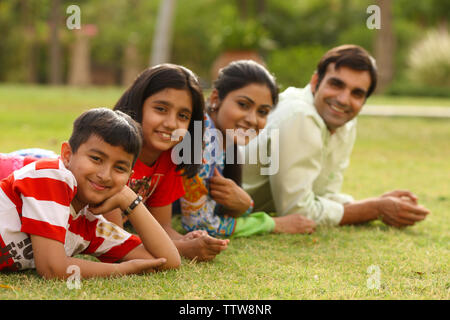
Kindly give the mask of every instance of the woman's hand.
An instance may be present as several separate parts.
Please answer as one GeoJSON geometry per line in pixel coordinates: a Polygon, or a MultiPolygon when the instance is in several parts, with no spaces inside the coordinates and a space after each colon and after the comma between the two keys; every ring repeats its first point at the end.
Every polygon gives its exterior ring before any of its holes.
{"type": "Polygon", "coordinates": [[[227,179],[221,175],[217,168],[214,168],[214,173],[213,177],[209,181],[209,189],[210,195],[212,199],[226,208],[236,213],[244,213],[248,210],[252,203],[251,197],[240,187],[231,179],[227,179]]]}

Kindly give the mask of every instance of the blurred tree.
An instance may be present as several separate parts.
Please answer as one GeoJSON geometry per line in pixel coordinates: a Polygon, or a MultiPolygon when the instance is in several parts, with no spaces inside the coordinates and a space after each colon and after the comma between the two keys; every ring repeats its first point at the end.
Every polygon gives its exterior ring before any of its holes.
{"type": "Polygon", "coordinates": [[[375,58],[377,62],[378,74],[378,79],[376,91],[377,93],[381,93],[386,89],[393,79],[395,71],[394,57],[395,57],[396,42],[393,30],[392,4],[391,0],[380,0],[376,3],[379,5],[381,14],[381,27],[377,32],[375,43],[375,58]]]}
{"type": "Polygon", "coordinates": [[[176,4],[176,0],[160,0],[160,6],[158,15],[156,23],[155,35],[153,41],[152,52],[150,62],[150,66],[156,65],[161,63],[170,62],[170,56],[172,40],[172,34],[174,13],[176,4]]]}
{"type": "Polygon", "coordinates": [[[62,83],[62,66],[61,47],[59,34],[59,30],[62,23],[61,6],[61,0],[52,0],[51,5],[51,13],[49,21],[50,31],[50,39],[49,43],[50,51],[50,83],[58,85],[62,83]]]}
{"type": "Polygon", "coordinates": [[[37,44],[35,40],[36,36],[36,33],[34,21],[35,15],[35,11],[33,7],[33,3],[25,0],[21,0],[19,4],[20,6],[20,20],[22,23],[22,29],[24,33],[23,53],[25,70],[25,81],[31,83],[36,82],[37,78],[37,72],[36,67],[37,63],[36,58],[37,58],[35,53],[37,44]]]}

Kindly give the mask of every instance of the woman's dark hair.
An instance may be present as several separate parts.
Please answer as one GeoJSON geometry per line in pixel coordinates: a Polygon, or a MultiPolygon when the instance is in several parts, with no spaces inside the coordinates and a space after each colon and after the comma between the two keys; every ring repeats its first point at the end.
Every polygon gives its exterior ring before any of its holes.
{"type": "Polygon", "coordinates": [[[377,83],[377,72],[375,60],[366,50],[359,46],[347,44],[349,45],[343,45],[333,48],[324,54],[324,55],[319,62],[316,70],[318,77],[317,87],[319,86],[326,73],[328,65],[335,62],[335,69],[338,69],[343,66],[360,71],[368,71],[371,79],[371,83],[367,92],[366,97],[367,98],[372,94],[376,87],[377,83]]]}
{"type": "Polygon", "coordinates": [[[267,68],[252,60],[239,60],[232,62],[225,67],[219,70],[218,78],[213,83],[213,87],[217,90],[220,101],[223,101],[230,92],[240,89],[251,84],[259,84],[266,85],[269,89],[271,94],[273,106],[277,105],[279,89],[274,76],[268,72],[267,68]]]}
{"type": "Polygon", "coordinates": [[[89,139],[92,135],[96,135],[102,139],[107,143],[114,146],[120,146],[128,153],[133,155],[133,167],[140,153],[143,143],[141,126],[128,115],[120,111],[115,111],[105,108],[96,108],[85,112],[76,119],[73,124],[73,130],[69,142],[73,153],[76,153],[79,147],[89,139]]]}
{"type": "MultiPolygon", "coordinates": [[[[191,120],[189,124],[188,130],[191,136],[194,137],[194,121],[201,121],[202,125],[202,133],[204,125],[204,113],[205,105],[203,93],[196,75],[191,71],[183,66],[167,63],[154,66],[143,71],[136,79],[132,85],[128,88],[115,105],[114,110],[119,110],[129,115],[138,122],[142,123],[143,106],[146,99],[151,96],[167,88],[189,91],[192,98],[192,105],[193,107],[191,120]]],[[[198,148],[194,148],[194,143],[191,143],[191,159],[190,163],[182,163],[177,166],[177,171],[184,169],[183,175],[190,177],[194,176],[198,171],[201,165],[195,163],[195,152],[198,148]]]]}
{"type": "MultiPolygon", "coordinates": [[[[251,60],[240,60],[232,62],[225,67],[219,70],[218,78],[213,82],[214,89],[217,89],[219,100],[223,101],[230,92],[240,89],[251,84],[259,84],[267,86],[269,89],[271,94],[273,107],[275,107],[278,102],[279,89],[274,76],[263,66],[256,62],[251,60]]],[[[239,155],[236,144],[232,147],[234,156],[233,163],[226,163],[224,169],[223,176],[231,179],[241,187],[242,181],[242,168],[240,164],[238,164],[238,155],[239,155]]]]}

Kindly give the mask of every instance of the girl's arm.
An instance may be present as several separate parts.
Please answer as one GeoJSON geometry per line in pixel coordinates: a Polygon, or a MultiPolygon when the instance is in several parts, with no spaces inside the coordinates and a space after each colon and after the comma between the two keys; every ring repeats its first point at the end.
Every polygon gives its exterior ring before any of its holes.
{"type": "Polygon", "coordinates": [[[149,208],[149,209],[167,233],[170,236],[181,255],[189,259],[196,259],[200,261],[206,261],[214,259],[215,256],[228,247],[229,240],[219,239],[209,236],[205,231],[196,231],[189,233],[186,235],[182,235],[172,228],[172,204],[166,206],[149,208]]]}
{"type": "Polygon", "coordinates": [[[159,207],[150,207],[149,209],[150,211],[159,223],[167,233],[172,240],[179,240],[183,238],[183,235],[177,232],[172,226],[172,204],[167,205],[159,207]]]}
{"type": "MultiPolygon", "coordinates": [[[[150,255],[157,258],[166,258],[167,262],[164,266],[164,269],[171,268],[177,268],[181,263],[180,256],[176,247],[169,236],[166,232],[148,210],[145,205],[141,202],[134,208],[128,216],[129,220],[138,234],[142,241],[143,245],[150,255]]],[[[109,211],[114,208],[118,208],[123,211],[127,209],[130,205],[137,197],[136,193],[127,186],[123,186],[125,187],[118,193],[104,202],[101,206],[88,209],[94,214],[99,214],[106,211],[109,211]]],[[[135,254],[131,257],[136,258],[140,257],[135,254]]],[[[142,256],[142,258],[147,258],[147,256],[142,256]]]]}
{"type": "Polygon", "coordinates": [[[69,272],[68,267],[72,265],[78,266],[80,270],[80,277],[83,278],[117,276],[129,274],[136,274],[146,272],[152,272],[156,268],[165,264],[166,258],[152,259],[139,259],[123,262],[118,264],[90,261],[66,256],[64,246],[61,242],[51,239],[35,235],[30,235],[32,243],[34,260],[38,274],[48,279],[56,278],[61,279],[67,279],[73,272],[69,272]]]}

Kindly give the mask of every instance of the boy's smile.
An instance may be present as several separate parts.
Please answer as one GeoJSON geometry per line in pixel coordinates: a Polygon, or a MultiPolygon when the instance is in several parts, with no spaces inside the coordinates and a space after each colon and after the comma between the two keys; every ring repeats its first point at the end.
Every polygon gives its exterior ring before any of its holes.
{"type": "Polygon", "coordinates": [[[85,143],[81,144],[77,151],[73,153],[68,143],[63,144],[61,152],[61,157],[67,169],[71,171],[75,177],[77,182],[77,193],[72,202],[73,206],[77,211],[89,204],[98,204],[120,191],[124,187],[128,180],[132,169],[133,155],[128,153],[120,146],[114,146],[107,143],[102,139],[95,135],[91,135],[85,143]]]}

